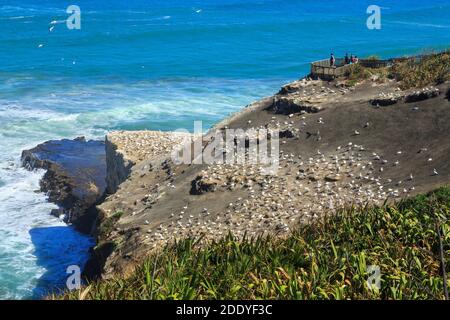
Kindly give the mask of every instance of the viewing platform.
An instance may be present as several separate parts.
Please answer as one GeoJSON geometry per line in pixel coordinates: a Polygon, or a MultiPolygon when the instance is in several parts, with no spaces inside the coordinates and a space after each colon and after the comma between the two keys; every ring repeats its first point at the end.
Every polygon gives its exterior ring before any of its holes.
{"type": "Polygon", "coordinates": [[[356,63],[346,64],[344,58],[336,58],[334,67],[330,65],[330,60],[326,59],[317,61],[311,63],[311,69],[310,76],[315,79],[319,78],[326,80],[331,80],[345,75],[346,71],[350,69],[352,65],[358,64],[364,67],[371,68],[381,68],[389,66],[393,64],[393,59],[386,60],[372,59],[361,59],[356,63]]]}

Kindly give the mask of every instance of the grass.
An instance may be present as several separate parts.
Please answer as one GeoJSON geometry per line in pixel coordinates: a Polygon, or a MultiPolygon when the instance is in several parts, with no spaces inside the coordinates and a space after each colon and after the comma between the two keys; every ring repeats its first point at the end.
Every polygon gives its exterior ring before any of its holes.
{"type": "Polygon", "coordinates": [[[50,297],[56,299],[359,299],[444,299],[444,285],[440,261],[440,253],[444,256],[445,268],[449,268],[450,240],[450,187],[443,187],[427,195],[423,195],[388,206],[358,208],[352,207],[335,213],[314,224],[301,226],[286,238],[271,236],[237,239],[231,234],[218,241],[199,246],[197,241],[189,239],[168,246],[158,253],[153,253],[127,278],[118,277],[108,280],[92,283],[78,291],[68,292],[64,295],[50,297]],[[378,266],[381,272],[381,289],[370,288],[367,282],[370,264],[378,266]],[[443,253],[439,248],[438,227],[442,235],[443,253]]]}
{"type": "Polygon", "coordinates": [[[372,74],[370,70],[369,69],[364,67],[360,64],[354,64],[349,66],[345,73],[346,78],[350,84],[349,85],[353,86],[356,82],[370,78],[372,74]]]}
{"type": "MultiPolygon", "coordinates": [[[[344,74],[347,81],[347,86],[353,86],[362,81],[374,77],[379,82],[383,82],[389,79],[394,79],[400,82],[400,88],[404,90],[414,88],[420,88],[431,85],[437,85],[450,80],[450,51],[446,51],[439,53],[428,53],[423,55],[422,58],[409,58],[397,59],[392,66],[388,67],[374,69],[365,67],[360,64],[351,65],[344,74]]],[[[379,60],[378,56],[369,56],[366,60],[379,60]]]]}
{"type": "Polygon", "coordinates": [[[392,66],[390,76],[398,81],[401,81],[401,89],[418,88],[430,85],[437,85],[450,80],[450,51],[426,55],[421,60],[413,59],[408,59],[404,61],[396,63],[392,66]]]}
{"type": "MultiPolygon", "coordinates": [[[[358,83],[365,80],[374,78],[378,82],[383,82],[387,79],[388,71],[388,67],[380,68],[375,68],[377,69],[365,67],[360,64],[354,64],[349,66],[344,75],[346,79],[346,84],[351,87],[356,85],[358,83]]],[[[367,60],[378,60],[378,58],[374,56],[370,56],[367,60]]]]}

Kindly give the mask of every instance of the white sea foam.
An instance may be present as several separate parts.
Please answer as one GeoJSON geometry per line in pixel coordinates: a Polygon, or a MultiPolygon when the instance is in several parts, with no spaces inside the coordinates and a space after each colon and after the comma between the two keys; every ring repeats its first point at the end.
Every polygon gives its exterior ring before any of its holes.
{"type": "Polygon", "coordinates": [[[66,264],[79,263],[81,256],[85,261],[88,247],[93,244],[90,239],[76,232],[49,214],[50,210],[57,206],[47,202],[44,193],[36,192],[39,188],[39,181],[44,171],[29,172],[22,168],[16,163],[9,161],[1,162],[0,176],[5,185],[0,186],[0,298],[4,299],[36,297],[44,290],[41,283],[50,263],[55,267],[55,283],[63,283],[66,264]],[[55,251],[53,246],[41,240],[46,235],[51,236],[55,231],[62,232],[64,228],[70,237],[62,238],[53,238],[54,242],[58,243],[59,247],[72,248],[74,250],[55,251]]]}
{"type": "MultiPolygon", "coordinates": [[[[83,263],[92,240],[69,228],[57,218],[50,215],[50,211],[57,206],[47,202],[44,194],[39,191],[39,180],[44,172],[30,172],[22,168],[19,163],[21,151],[49,139],[73,138],[82,135],[87,137],[102,139],[108,130],[125,129],[169,129],[185,128],[192,131],[193,120],[208,120],[210,124],[239,109],[259,96],[270,91],[274,84],[269,82],[210,79],[193,79],[189,81],[172,79],[155,81],[140,81],[132,85],[124,84],[92,85],[85,87],[76,84],[9,99],[0,98],[0,298],[22,298],[40,294],[42,287],[59,285],[65,276],[65,268],[68,263],[83,263]]],[[[21,79],[8,79],[13,88],[21,79]]]]}

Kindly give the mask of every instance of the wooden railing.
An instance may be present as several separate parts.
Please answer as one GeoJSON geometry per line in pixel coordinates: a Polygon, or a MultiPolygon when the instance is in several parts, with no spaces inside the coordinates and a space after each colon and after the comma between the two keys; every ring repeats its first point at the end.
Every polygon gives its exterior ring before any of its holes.
{"type": "Polygon", "coordinates": [[[317,61],[311,63],[311,77],[315,78],[319,77],[323,79],[331,79],[339,77],[344,75],[346,70],[348,69],[350,65],[345,65],[344,59],[336,59],[335,65],[331,67],[329,59],[317,61]]]}
{"type": "MultiPolygon", "coordinates": [[[[316,78],[328,79],[332,79],[343,76],[348,69],[353,65],[351,64],[345,64],[345,60],[342,58],[337,58],[334,66],[329,65],[331,60],[327,59],[316,61],[311,63],[311,77],[316,78]]],[[[392,64],[392,60],[382,60],[366,59],[362,59],[357,62],[365,67],[372,68],[379,68],[386,67],[392,64]]]]}
{"type": "MultiPolygon", "coordinates": [[[[317,61],[311,63],[311,71],[310,76],[313,78],[332,79],[343,76],[348,69],[352,64],[345,64],[345,60],[342,58],[337,58],[335,62],[335,66],[330,66],[330,60],[326,59],[317,61]]],[[[430,53],[432,54],[427,54],[404,57],[383,60],[373,59],[360,59],[358,63],[365,67],[370,68],[382,68],[390,66],[397,62],[401,62],[410,61],[418,63],[423,59],[430,56],[434,55],[436,53],[430,53]]],[[[448,50],[440,53],[440,54],[444,53],[449,52],[448,50]]]]}

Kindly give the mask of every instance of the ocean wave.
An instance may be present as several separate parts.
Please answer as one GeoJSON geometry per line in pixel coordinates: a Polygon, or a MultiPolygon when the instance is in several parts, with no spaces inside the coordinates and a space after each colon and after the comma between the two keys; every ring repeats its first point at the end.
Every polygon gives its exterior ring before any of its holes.
{"type": "MultiPolygon", "coordinates": [[[[450,25],[437,24],[427,23],[415,22],[397,21],[389,21],[388,19],[387,23],[399,24],[412,26],[421,27],[440,28],[450,28],[450,25]]],[[[385,21],[384,23],[386,23],[385,21]]]]}
{"type": "Polygon", "coordinates": [[[41,279],[47,270],[41,255],[44,248],[36,248],[35,241],[30,235],[30,230],[48,228],[67,228],[67,238],[52,239],[56,243],[60,243],[60,247],[69,247],[77,250],[62,252],[47,250],[47,263],[54,263],[54,267],[61,270],[58,275],[60,282],[64,280],[65,267],[66,263],[78,263],[79,259],[76,255],[87,257],[87,251],[92,242],[86,237],[77,233],[49,214],[50,210],[56,206],[47,202],[44,194],[35,192],[39,187],[39,181],[43,174],[43,170],[28,172],[17,164],[14,166],[10,166],[8,170],[0,169],[0,177],[3,185],[0,185],[0,219],[2,223],[0,227],[0,278],[1,284],[0,299],[20,299],[26,297],[34,297],[36,286],[40,286],[41,279]]]}

